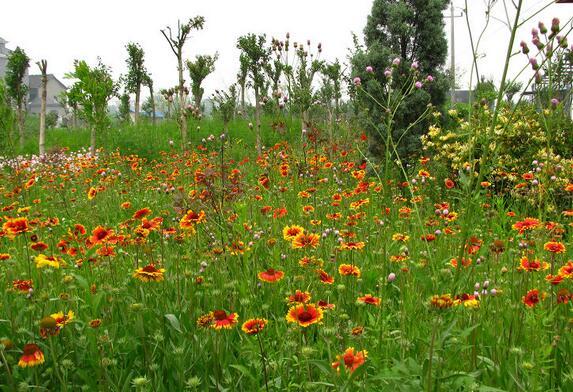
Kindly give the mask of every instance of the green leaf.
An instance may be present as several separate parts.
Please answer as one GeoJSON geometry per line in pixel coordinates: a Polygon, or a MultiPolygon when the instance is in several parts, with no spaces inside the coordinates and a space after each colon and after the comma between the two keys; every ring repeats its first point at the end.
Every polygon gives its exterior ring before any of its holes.
{"type": "Polygon", "coordinates": [[[177,331],[180,333],[182,333],[182,331],[180,323],[176,316],[173,314],[166,314],[165,317],[169,322],[171,326],[172,327],[177,331]]]}

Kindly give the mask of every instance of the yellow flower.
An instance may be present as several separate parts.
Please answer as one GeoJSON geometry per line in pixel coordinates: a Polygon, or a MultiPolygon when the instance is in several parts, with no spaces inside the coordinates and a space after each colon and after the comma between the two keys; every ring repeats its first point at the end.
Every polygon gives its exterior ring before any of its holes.
{"type": "Polygon", "coordinates": [[[64,261],[60,258],[55,256],[47,256],[43,254],[39,255],[35,257],[36,268],[42,268],[46,267],[59,268],[63,265],[64,265],[64,261]]]}

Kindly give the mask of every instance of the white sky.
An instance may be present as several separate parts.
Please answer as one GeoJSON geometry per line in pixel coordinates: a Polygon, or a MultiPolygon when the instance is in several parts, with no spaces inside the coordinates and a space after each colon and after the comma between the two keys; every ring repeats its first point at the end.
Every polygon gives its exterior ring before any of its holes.
{"type": "MultiPolygon", "coordinates": [[[[321,41],[323,45],[323,59],[332,60],[337,57],[345,60],[352,43],[351,32],[355,32],[361,37],[373,0],[291,0],[287,1],[267,0],[104,0],[90,1],[68,0],[49,1],[41,0],[3,0],[0,9],[0,36],[9,41],[8,48],[23,47],[34,62],[43,58],[48,59],[48,71],[63,80],[63,75],[71,70],[74,59],[84,59],[93,64],[98,56],[113,69],[115,77],[125,72],[125,44],[131,41],[140,42],[146,53],[146,64],[155,82],[155,89],[176,85],[176,61],[159,29],[168,25],[175,26],[178,18],[184,19],[197,15],[206,16],[206,25],[203,31],[195,32],[185,48],[185,57],[192,58],[197,54],[211,54],[217,51],[220,55],[215,72],[205,82],[207,97],[217,88],[224,88],[234,82],[238,67],[238,51],[235,47],[237,38],[249,32],[262,33],[282,39],[287,31],[291,33],[291,39],[298,41],[312,40],[313,45],[321,41]]],[[[509,35],[507,28],[497,21],[492,21],[481,45],[480,73],[499,80],[509,35]]],[[[456,18],[456,53],[460,85],[466,88],[470,73],[471,57],[465,18],[456,18]]],[[[546,11],[526,24],[518,33],[516,45],[523,39],[530,41],[530,30],[542,19],[549,27],[552,16],[558,16],[564,22],[573,17],[573,5],[554,4],[546,11]]],[[[484,23],[484,0],[468,0],[472,27],[477,37],[484,23]]],[[[525,0],[525,16],[550,1],[525,0]]],[[[501,0],[499,0],[492,15],[505,19],[501,0]]],[[[519,56],[515,62],[517,70],[527,60],[519,56]]],[[[453,0],[456,6],[462,7],[465,0],[453,0]]],[[[446,19],[446,32],[449,40],[450,22],[446,19]]],[[[34,63],[29,73],[39,73],[34,63]]]]}

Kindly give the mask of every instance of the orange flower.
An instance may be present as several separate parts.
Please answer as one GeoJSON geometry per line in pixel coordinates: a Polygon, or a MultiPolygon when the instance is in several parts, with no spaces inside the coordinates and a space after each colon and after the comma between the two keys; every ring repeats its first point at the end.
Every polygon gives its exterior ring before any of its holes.
{"type": "Polygon", "coordinates": [[[16,218],[8,219],[3,225],[3,230],[8,236],[12,238],[18,235],[29,231],[30,229],[27,218],[23,217],[21,218],[16,218]]]}
{"type": "Polygon", "coordinates": [[[283,228],[283,238],[287,241],[291,241],[295,239],[298,234],[304,233],[304,228],[300,226],[296,225],[290,225],[292,226],[287,226],[283,228]]]}
{"type": "Polygon", "coordinates": [[[337,356],[336,361],[332,363],[332,367],[338,371],[340,370],[341,361],[345,368],[352,373],[358,368],[364,364],[368,354],[366,350],[359,351],[355,351],[353,347],[348,347],[343,354],[337,356]]]}
{"type": "Polygon", "coordinates": [[[144,208],[135,212],[132,217],[133,219],[137,219],[138,220],[148,215],[152,212],[149,208],[144,208]]]}
{"type": "Polygon", "coordinates": [[[365,242],[361,241],[359,242],[342,242],[339,247],[340,250],[361,250],[364,248],[365,244],[365,242]]]}
{"type": "Polygon", "coordinates": [[[258,278],[262,281],[268,282],[269,283],[273,283],[281,280],[284,276],[284,272],[282,271],[275,270],[271,268],[267,270],[259,273],[258,274],[258,278]]]}
{"type": "Polygon", "coordinates": [[[292,249],[299,249],[308,247],[317,248],[319,244],[320,237],[318,234],[310,233],[308,234],[300,233],[293,239],[292,244],[292,249]]]}
{"type": "Polygon", "coordinates": [[[569,279],[573,279],[573,261],[568,261],[567,264],[560,268],[558,273],[561,277],[569,279]]]}
{"type": "Polygon", "coordinates": [[[113,235],[113,230],[109,229],[105,229],[105,228],[101,226],[97,226],[92,232],[92,234],[89,239],[89,240],[92,245],[96,245],[102,243],[106,240],[113,235]]]}
{"type": "Polygon", "coordinates": [[[0,261],[2,261],[7,260],[11,258],[10,254],[4,253],[0,253],[0,261]]]}
{"type": "Polygon", "coordinates": [[[253,318],[255,319],[250,319],[243,323],[242,328],[243,332],[244,332],[249,335],[255,335],[262,331],[266,326],[268,322],[266,319],[262,318],[258,319],[259,318],[253,318]]]}
{"type": "Polygon", "coordinates": [[[529,290],[526,295],[522,297],[522,301],[526,306],[531,308],[533,307],[540,302],[540,298],[539,291],[536,289],[532,289],[534,290],[529,290]]]}
{"type": "Polygon", "coordinates": [[[542,262],[538,260],[530,260],[525,256],[523,256],[520,261],[520,265],[517,270],[530,272],[533,271],[538,271],[545,270],[549,268],[549,264],[546,262],[542,262]]]}
{"type": "Polygon", "coordinates": [[[301,291],[302,290],[296,290],[295,294],[287,296],[287,302],[288,300],[289,304],[296,303],[302,304],[307,303],[310,301],[311,297],[310,293],[301,291]]]}
{"type": "Polygon", "coordinates": [[[456,303],[452,298],[450,294],[444,294],[440,295],[435,295],[431,297],[430,301],[430,305],[435,308],[440,309],[444,309],[449,308],[455,305],[456,305],[456,303]]]}
{"type": "Polygon", "coordinates": [[[146,282],[159,282],[164,280],[164,275],[165,269],[157,269],[152,263],[144,267],[136,269],[134,273],[133,272],[133,277],[141,281],[146,282]]]}
{"type": "Polygon", "coordinates": [[[97,190],[94,187],[90,187],[87,193],[87,197],[89,201],[90,200],[94,199],[97,194],[97,190]]]}
{"type": "Polygon", "coordinates": [[[34,243],[30,246],[33,250],[38,251],[43,251],[47,249],[48,247],[48,245],[46,243],[42,242],[36,242],[38,243],[34,243]]]}
{"type": "Polygon", "coordinates": [[[375,306],[379,306],[381,302],[381,299],[377,297],[375,297],[370,294],[365,294],[367,295],[357,298],[358,302],[366,304],[374,305],[375,306]]]}
{"type": "Polygon", "coordinates": [[[310,304],[300,304],[291,307],[288,312],[286,316],[287,322],[292,323],[296,323],[300,326],[305,328],[313,324],[320,323],[323,318],[323,311],[319,308],[314,305],[310,304]]]}
{"type": "Polygon", "coordinates": [[[211,324],[211,328],[217,330],[226,329],[230,329],[238,323],[238,317],[237,313],[232,313],[228,314],[223,310],[217,310],[213,312],[213,318],[211,324]]]}
{"type": "Polygon", "coordinates": [[[33,283],[32,280],[14,280],[13,283],[13,288],[18,291],[24,293],[28,293],[30,289],[34,288],[33,287],[33,283]]]}
{"type": "Polygon", "coordinates": [[[540,221],[535,218],[531,218],[527,217],[523,221],[519,221],[513,224],[512,227],[513,229],[518,231],[521,234],[525,232],[525,231],[529,231],[538,228],[540,225],[540,221]]]}
{"type": "Polygon", "coordinates": [[[361,271],[357,266],[348,264],[341,264],[338,269],[339,274],[343,276],[351,276],[360,277],[361,275],[361,271]]]}
{"type": "Polygon", "coordinates": [[[317,269],[316,272],[317,272],[322,283],[329,284],[333,284],[334,282],[334,278],[331,276],[325,271],[321,269],[317,269]]]}
{"type": "Polygon", "coordinates": [[[444,182],[447,189],[451,189],[455,187],[455,182],[448,178],[446,178],[444,182]]]}
{"type": "Polygon", "coordinates": [[[18,366],[24,368],[29,367],[33,367],[44,363],[44,355],[40,348],[35,344],[26,344],[23,349],[23,354],[18,362],[18,366]]]}
{"type": "Polygon", "coordinates": [[[544,250],[556,254],[564,253],[566,249],[564,245],[562,243],[554,241],[551,241],[544,244],[544,250]]]}

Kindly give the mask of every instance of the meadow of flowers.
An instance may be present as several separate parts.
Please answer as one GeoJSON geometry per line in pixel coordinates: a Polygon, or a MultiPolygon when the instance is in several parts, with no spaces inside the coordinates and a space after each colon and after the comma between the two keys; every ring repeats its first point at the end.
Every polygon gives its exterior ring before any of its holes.
{"type": "Polygon", "coordinates": [[[529,170],[506,177],[524,191],[551,182],[564,196],[559,208],[539,208],[495,190],[498,184],[485,181],[469,196],[461,190],[463,177],[441,176],[431,155],[411,164],[413,177],[403,182],[382,179],[359,152],[367,146],[362,137],[346,143],[318,143],[309,137],[299,149],[284,141],[267,148],[260,157],[223,137],[206,140],[187,152],[166,151],[156,160],[103,152],[96,157],[71,152],[9,162],[1,174],[0,284],[3,288],[0,309],[0,389],[10,390],[32,388],[39,390],[347,390],[456,390],[471,391],[572,389],[573,265],[571,254],[572,224],[570,162],[533,161],[529,170]]]}

